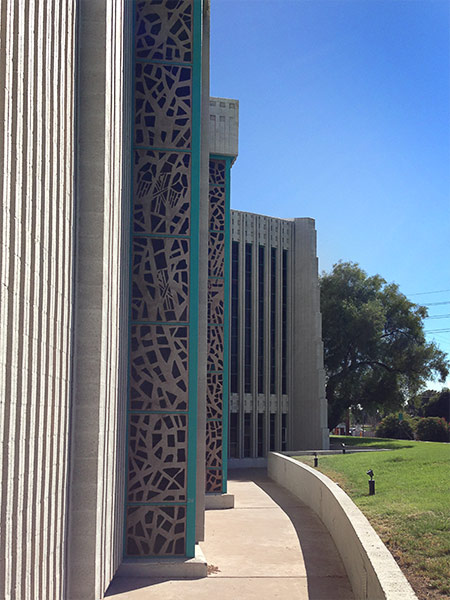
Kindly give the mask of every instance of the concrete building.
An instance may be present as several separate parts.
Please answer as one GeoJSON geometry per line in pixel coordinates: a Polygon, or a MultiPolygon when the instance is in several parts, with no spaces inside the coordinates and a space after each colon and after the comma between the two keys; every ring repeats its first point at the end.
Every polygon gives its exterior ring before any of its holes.
{"type": "MultiPolygon", "coordinates": [[[[202,560],[196,561],[197,542],[204,538],[205,494],[226,495],[228,420],[237,410],[245,421],[247,398],[232,393],[229,413],[230,314],[231,236],[243,245],[258,239],[231,227],[230,171],[237,154],[238,104],[236,100],[209,98],[209,6],[207,0],[72,0],[16,2],[1,1],[0,95],[2,179],[0,293],[0,462],[3,470],[0,491],[0,597],[7,599],[101,599],[114,574],[204,568],[202,560]]],[[[289,250],[285,309],[283,286],[275,291],[275,330],[268,326],[273,312],[266,313],[265,360],[271,369],[274,331],[276,349],[291,351],[299,369],[276,355],[275,394],[271,393],[271,375],[265,375],[266,431],[263,452],[270,446],[271,414],[275,409],[275,447],[295,445],[323,445],[323,406],[321,388],[320,337],[313,227],[309,221],[288,222],[289,243],[276,242],[277,282],[283,282],[283,249],[289,250]],[[298,345],[284,335],[283,310],[287,310],[287,327],[298,328],[304,341],[298,345]]],[[[269,265],[274,240],[266,238],[266,289],[273,279],[269,265]]],[[[258,456],[259,440],[254,431],[259,419],[253,416],[250,456],[258,456]]],[[[251,414],[259,414],[259,391],[251,387],[251,414]]],[[[253,350],[250,377],[258,377],[253,350]]],[[[245,215],[242,219],[262,223],[265,218],[245,215]]]]}
{"type": "Polygon", "coordinates": [[[324,376],[315,228],[313,219],[301,218],[286,220],[232,210],[231,215],[232,224],[231,275],[230,375],[230,403],[229,442],[231,458],[264,458],[269,450],[277,451],[328,447],[328,436],[324,376]]]}

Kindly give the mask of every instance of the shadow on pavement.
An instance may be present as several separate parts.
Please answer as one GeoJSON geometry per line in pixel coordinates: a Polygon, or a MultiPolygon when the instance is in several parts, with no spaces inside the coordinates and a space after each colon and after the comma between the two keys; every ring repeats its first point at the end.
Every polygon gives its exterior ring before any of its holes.
{"type": "Polygon", "coordinates": [[[296,532],[302,552],[307,577],[308,593],[309,600],[335,600],[339,598],[349,600],[354,597],[349,588],[348,578],[339,554],[331,537],[320,519],[313,510],[304,504],[292,494],[268,477],[266,469],[257,468],[253,469],[235,469],[229,472],[228,480],[253,482],[271,498],[289,518],[296,532]],[[335,589],[334,595],[327,595],[334,592],[329,589],[339,583],[339,589],[335,589]]]}

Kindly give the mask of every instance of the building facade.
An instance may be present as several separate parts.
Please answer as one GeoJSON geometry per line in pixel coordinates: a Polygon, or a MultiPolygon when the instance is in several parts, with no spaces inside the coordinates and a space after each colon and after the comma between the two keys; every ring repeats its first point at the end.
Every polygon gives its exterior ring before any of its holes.
{"type": "Polygon", "coordinates": [[[0,97],[2,178],[1,182],[0,427],[2,478],[0,489],[0,598],[34,600],[38,598],[88,600],[102,598],[114,575],[157,572],[161,559],[176,572],[180,565],[194,563],[204,534],[205,495],[226,493],[227,455],[259,456],[271,448],[324,446],[320,331],[313,223],[308,220],[283,221],[230,212],[231,167],[237,156],[238,101],[209,97],[209,3],[205,0],[80,0],[1,3],[0,97]],[[258,333],[258,291],[263,288],[275,298],[262,317],[263,342],[258,333]],[[238,296],[233,295],[233,245],[238,242],[238,296]],[[279,231],[279,236],[254,237],[265,222],[279,231]],[[263,282],[258,277],[260,246],[264,246],[263,282]],[[263,392],[259,393],[260,361],[264,361],[263,392]],[[233,302],[237,303],[238,334],[233,327],[233,302]],[[292,331],[301,333],[302,343],[294,343],[292,331]],[[259,437],[261,408],[265,433],[259,437]],[[248,351],[248,334],[255,345],[248,351]]]}
{"type": "Polygon", "coordinates": [[[324,376],[315,228],[313,219],[303,218],[288,220],[232,210],[231,215],[231,288],[229,445],[231,458],[262,458],[267,456],[267,452],[327,447],[328,434],[324,390],[324,376]]]}

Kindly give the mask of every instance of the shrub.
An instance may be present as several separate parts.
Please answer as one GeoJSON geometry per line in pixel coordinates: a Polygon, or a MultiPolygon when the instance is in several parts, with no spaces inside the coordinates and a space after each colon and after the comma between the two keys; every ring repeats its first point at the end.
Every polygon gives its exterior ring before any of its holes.
{"type": "Polygon", "coordinates": [[[424,441],[449,442],[449,426],[445,420],[445,419],[437,417],[427,417],[420,419],[417,425],[416,433],[417,439],[424,441]]]}
{"type": "Polygon", "coordinates": [[[381,421],[376,430],[376,437],[399,439],[407,439],[411,440],[414,439],[414,434],[413,429],[409,421],[404,419],[399,421],[398,415],[393,414],[388,415],[381,421]]]}

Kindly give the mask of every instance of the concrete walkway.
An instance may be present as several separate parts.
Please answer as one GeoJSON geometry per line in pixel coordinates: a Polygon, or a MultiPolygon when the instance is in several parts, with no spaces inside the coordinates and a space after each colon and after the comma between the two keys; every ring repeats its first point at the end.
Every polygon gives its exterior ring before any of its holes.
{"type": "Polygon", "coordinates": [[[235,495],[235,509],[206,511],[206,540],[200,543],[208,564],[210,574],[207,578],[196,580],[134,579],[118,578],[112,582],[107,595],[115,600],[226,600],[307,600],[353,600],[351,588],[338,553],[330,536],[314,513],[283,488],[267,478],[264,469],[233,470],[229,475],[229,492],[235,495]]]}

